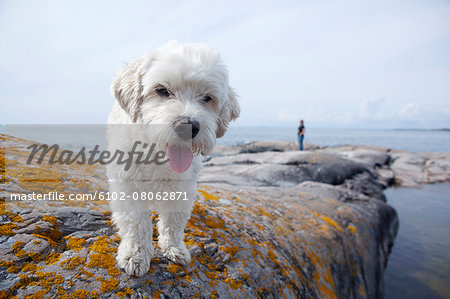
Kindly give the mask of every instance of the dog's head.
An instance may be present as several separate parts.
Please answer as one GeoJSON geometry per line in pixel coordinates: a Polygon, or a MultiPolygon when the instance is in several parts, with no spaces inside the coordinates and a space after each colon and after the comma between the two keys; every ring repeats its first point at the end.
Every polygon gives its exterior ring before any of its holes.
{"type": "MultiPolygon", "coordinates": [[[[182,44],[172,41],[146,55],[142,56],[122,69],[116,76],[111,87],[112,93],[120,105],[127,113],[133,123],[165,125],[165,129],[159,132],[159,141],[169,145],[174,144],[188,144],[193,153],[208,154],[215,145],[215,139],[224,136],[230,121],[235,119],[239,116],[240,110],[236,94],[229,85],[227,68],[221,63],[220,55],[209,47],[199,44],[182,44]],[[186,125],[189,130],[190,134],[186,134],[186,125]]],[[[175,152],[178,156],[184,153],[175,152]]]]}

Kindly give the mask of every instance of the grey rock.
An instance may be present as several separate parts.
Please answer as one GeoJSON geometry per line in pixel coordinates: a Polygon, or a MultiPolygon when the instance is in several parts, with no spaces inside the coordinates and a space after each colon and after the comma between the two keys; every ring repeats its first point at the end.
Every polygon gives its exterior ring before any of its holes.
{"type": "Polygon", "coordinates": [[[439,154],[441,155],[435,155],[434,157],[430,157],[426,162],[424,166],[424,177],[425,183],[441,182],[445,182],[450,181],[450,155],[439,154]]]}
{"type": "Polygon", "coordinates": [[[206,252],[211,256],[215,254],[216,253],[218,249],[218,245],[215,243],[211,243],[206,246],[205,247],[206,252]]]}
{"type": "Polygon", "coordinates": [[[190,246],[190,250],[191,256],[195,256],[194,257],[199,255],[202,251],[202,250],[199,246],[195,245],[191,247],[190,246]]]}
{"type": "Polygon", "coordinates": [[[389,161],[390,157],[387,151],[383,151],[370,149],[357,149],[359,150],[347,151],[339,151],[339,155],[347,159],[360,163],[364,164],[371,168],[382,167],[380,166],[386,165],[389,161]]]}
{"type": "Polygon", "coordinates": [[[107,223],[107,219],[102,213],[86,208],[65,207],[57,209],[54,214],[59,220],[60,218],[59,224],[60,230],[65,234],[70,234],[81,230],[86,231],[97,231],[103,229],[108,229],[109,231],[110,227],[107,223]]]}
{"type": "Polygon", "coordinates": [[[2,236],[2,242],[0,244],[0,250],[9,250],[16,241],[15,238],[6,236],[2,236]]]}
{"type": "Polygon", "coordinates": [[[391,169],[387,168],[377,168],[376,171],[380,180],[386,184],[386,187],[391,185],[394,183],[394,179],[395,177],[394,173],[391,169]]]}
{"type": "Polygon", "coordinates": [[[306,181],[291,189],[293,190],[297,190],[301,191],[308,192],[313,195],[324,198],[331,198],[336,200],[345,202],[346,201],[353,201],[357,200],[362,201],[367,201],[370,199],[367,195],[353,191],[343,187],[339,186],[333,186],[328,184],[310,181],[306,181]]]}
{"type": "MultiPolygon", "coordinates": [[[[257,141],[242,145],[238,146],[240,149],[240,153],[257,153],[270,151],[277,152],[282,152],[289,151],[298,150],[298,143],[294,142],[284,141],[277,141],[271,140],[273,141],[267,140],[269,141],[257,141]]],[[[306,151],[318,149],[323,147],[315,145],[304,143],[304,150],[306,151]]]]}
{"type": "Polygon", "coordinates": [[[414,187],[423,182],[424,180],[424,167],[427,160],[425,157],[408,153],[398,153],[393,156],[393,162],[391,168],[395,175],[395,182],[399,185],[410,187],[414,187]]]}
{"type": "Polygon", "coordinates": [[[246,186],[268,186],[289,187],[294,186],[304,181],[315,181],[327,183],[335,185],[341,184],[347,179],[351,178],[357,174],[368,171],[364,165],[345,159],[333,154],[314,152],[300,152],[267,152],[229,156],[215,157],[206,163],[200,177],[200,183],[213,183],[246,186]]]}
{"type": "Polygon", "coordinates": [[[0,266],[0,291],[6,291],[10,289],[17,283],[20,281],[20,277],[17,275],[12,273],[8,273],[4,268],[0,266]]]}
{"type": "Polygon", "coordinates": [[[354,175],[352,178],[346,180],[342,185],[342,186],[346,188],[366,195],[372,197],[379,199],[386,202],[385,194],[384,196],[383,191],[387,186],[386,184],[383,184],[383,181],[378,180],[376,176],[375,176],[370,172],[365,172],[354,175]]]}
{"type": "MultiPolygon", "coordinates": [[[[215,147],[213,151],[209,156],[214,157],[228,155],[233,155],[247,153],[275,152],[298,151],[298,143],[296,142],[286,141],[266,140],[264,141],[256,141],[243,144],[239,144],[234,146],[220,145],[215,147]]],[[[321,146],[305,143],[304,142],[304,147],[305,151],[310,151],[319,149],[324,148],[321,146]]]]}
{"type": "MultiPolygon", "coordinates": [[[[369,187],[364,192],[372,195],[393,184],[412,187],[422,183],[429,183],[450,181],[450,153],[422,154],[415,154],[399,151],[393,151],[385,148],[365,146],[339,146],[327,148],[314,148],[314,150],[301,152],[296,150],[295,143],[271,141],[262,141],[221,150],[222,154],[209,157],[201,174],[200,182],[221,186],[228,185],[247,187],[248,186],[273,186],[287,188],[294,186],[302,182],[311,180],[335,185],[339,185],[358,176],[361,182],[350,184],[351,188],[360,188],[355,186],[367,183],[367,173],[371,173],[375,188],[369,187]],[[365,178],[361,180],[361,173],[365,173],[365,178]]],[[[378,193],[377,198],[383,199],[382,195],[378,193]]]]}

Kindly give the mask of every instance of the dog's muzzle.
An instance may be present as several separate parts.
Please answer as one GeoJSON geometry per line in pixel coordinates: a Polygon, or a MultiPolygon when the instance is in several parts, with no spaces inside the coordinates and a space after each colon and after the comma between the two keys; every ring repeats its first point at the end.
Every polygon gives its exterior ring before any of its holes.
{"type": "Polygon", "coordinates": [[[200,130],[200,125],[198,121],[189,117],[179,117],[172,123],[175,133],[176,131],[177,136],[184,140],[189,139],[194,139],[198,134],[200,130]]]}

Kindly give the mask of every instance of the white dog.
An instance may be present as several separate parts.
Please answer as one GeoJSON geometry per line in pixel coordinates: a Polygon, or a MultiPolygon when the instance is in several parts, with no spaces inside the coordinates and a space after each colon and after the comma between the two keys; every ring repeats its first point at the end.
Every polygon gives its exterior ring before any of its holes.
{"type": "Polygon", "coordinates": [[[184,230],[191,213],[196,192],[196,184],[202,161],[201,155],[209,153],[215,145],[216,139],[223,136],[230,121],[239,117],[240,110],[236,95],[228,83],[228,73],[217,52],[203,45],[197,44],[182,44],[172,41],[125,66],[116,76],[111,87],[112,93],[117,100],[108,119],[108,133],[109,147],[111,151],[120,150],[125,153],[132,151],[133,144],[139,141],[138,148],[144,152],[152,144],[156,145],[155,151],[166,151],[168,163],[143,165],[135,163],[127,170],[124,164],[108,164],[107,173],[110,185],[111,203],[113,221],[118,228],[121,241],[117,256],[118,265],[130,275],[141,276],[148,272],[153,253],[152,236],[152,224],[149,210],[156,210],[159,214],[158,230],[159,234],[158,244],[163,254],[175,263],[186,265],[190,262],[190,254],[184,243],[184,230]],[[158,200],[165,196],[178,197],[180,193],[184,194],[177,200],[158,200]],[[189,129],[186,136],[186,124],[189,129]]]}

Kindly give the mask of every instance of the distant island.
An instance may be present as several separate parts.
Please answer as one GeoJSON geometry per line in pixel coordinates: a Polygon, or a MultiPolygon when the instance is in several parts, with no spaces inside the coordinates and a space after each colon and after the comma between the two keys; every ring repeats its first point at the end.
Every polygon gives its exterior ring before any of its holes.
{"type": "Polygon", "coordinates": [[[397,128],[392,130],[399,131],[446,131],[446,132],[450,131],[450,128],[445,128],[429,129],[423,129],[407,128],[397,128]]]}

